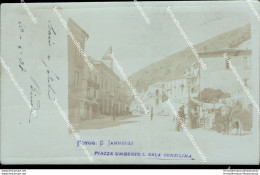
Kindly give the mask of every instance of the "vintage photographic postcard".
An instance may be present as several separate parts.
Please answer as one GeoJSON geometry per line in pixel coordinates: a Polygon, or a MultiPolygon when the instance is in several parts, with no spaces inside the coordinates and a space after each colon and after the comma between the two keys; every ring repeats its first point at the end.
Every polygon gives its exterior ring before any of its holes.
{"type": "Polygon", "coordinates": [[[105,3],[76,3],[30,4],[23,2],[15,4],[2,4],[1,11],[1,164],[170,164],[259,164],[259,158],[259,34],[260,28],[259,3],[252,1],[230,2],[142,2],[135,1],[124,3],[115,2],[105,3]]]}

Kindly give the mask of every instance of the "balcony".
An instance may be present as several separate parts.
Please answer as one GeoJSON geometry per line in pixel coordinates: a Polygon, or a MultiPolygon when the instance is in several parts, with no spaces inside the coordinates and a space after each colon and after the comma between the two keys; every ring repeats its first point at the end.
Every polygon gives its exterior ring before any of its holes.
{"type": "Polygon", "coordinates": [[[88,80],[87,82],[89,87],[95,87],[95,83],[94,80],[88,80]]]}
{"type": "Polygon", "coordinates": [[[98,83],[94,83],[94,87],[97,91],[99,88],[99,84],[98,83]]]}
{"type": "Polygon", "coordinates": [[[114,97],[115,95],[113,92],[109,91],[108,90],[106,94],[111,97],[114,97]]]}
{"type": "Polygon", "coordinates": [[[94,98],[90,96],[86,96],[86,99],[92,101],[93,99],[94,98]]]}
{"type": "Polygon", "coordinates": [[[96,89],[97,91],[99,88],[99,84],[97,83],[93,80],[89,80],[87,81],[88,83],[88,87],[92,87],[96,89]]]}

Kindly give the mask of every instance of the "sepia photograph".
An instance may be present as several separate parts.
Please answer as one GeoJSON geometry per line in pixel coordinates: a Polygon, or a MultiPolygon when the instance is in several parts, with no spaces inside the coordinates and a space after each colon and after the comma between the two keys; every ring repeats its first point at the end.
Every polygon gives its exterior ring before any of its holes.
{"type": "MultiPolygon", "coordinates": [[[[1,10],[1,164],[41,164],[110,165],[258,165],[260,161],[259,156],[259,75],[260,39],[258,18],[250,3],[244,2],[205,1],[201,2],[140,2],[136,1],[130,2],[113,2],[41,3],[3,4],[1,10]]],[[[255,7],[259,7],[258,3],[252,2],[255,7]]]]}

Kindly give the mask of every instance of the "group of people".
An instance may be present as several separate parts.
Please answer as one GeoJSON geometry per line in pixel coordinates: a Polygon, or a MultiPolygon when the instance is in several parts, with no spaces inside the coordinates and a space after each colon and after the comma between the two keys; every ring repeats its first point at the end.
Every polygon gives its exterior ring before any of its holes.
{"type": "MultiPolygon", "coordinates": [[[[184,124],[193,129],[198,128],[209,129],[213,129],[217,131],[218,132],[222,132],[228,134],[229,132],[229,128],[231,121],[230,113],[229,112],[218,109],[206,109],[202,110],[202,114],[201,117],[198,111],[195,112],[193,111],[190,112],[190,118],[189,116],[185,114],[184,105],[180,107],[178,112],[179,118],[184,124]],[[186,121],[190,120],[189,121],[189,122],[186,121]]],[[[176,116],[175,119],[175,125],[176,131],[180,131],[181,129],[181,122],[177,120],[176,116]]]]}
{"type": "Polygon", "coordinates": [[[202,112],[202,118],[195,117],[196,119],[198,118],[198,120],[194,120],[193,123],[193,128],[201,127],[204,129],[211,129],[215,130],[220,133],[229,134],[229,130],[231,122],[231,116],[228,108],[222,108],[218,109],[204,109],[202,112]]]}
{"type": "MultiPolygon", "coordinates": [[[[179,120],[181,120],[186,126],[191,128],[193,129],[197,128],[201,128],[209,130],[214,130],[219,133],[223,133],[224,134],[229,135],[230,129],[236,129],[236,136],[240,131],[240,136],[242,130],[246,131],[250,131],[252,127],[252,105],[245,109],[242,109],[242,105],[238,103],[237,103],[232,106],[231,107],[226,105],[219,107],[221,108],[210,109],[206,109],[202,110],[201,117],[198,111],[191,111],[188,116],[188,114],[185,114],[184,109],[184,105],[180,107],[178,112],[179,116],[179,120]]],[[[181,122],[177,120],[176,121],[176,116],[175,119],[175,125],[176,131],[180,131],[181,129],[181,122]]]]}
{"type": "MultiPolygon", "coordinates": [[[[223,105],[217,108],[209,109],[203,109],[201,115],[198,110],[192,110],[188,113],[184,105],[180,106],[178,113],[178,117],[173,115],[173,113],[170,113],[173,118],[175,126],[176,131],[182,131],[182,124],[186,124],[186,127],[194,129],[197,128],[202,128],[206,130],[214,130],[220,133],[226,134],[228,135],[231,128],[236,128],[236,132],[240,131],[240,135],[242,129],[245,131],[250,131],[252,127],[252,105],[245,109],[243,109],[241,103],[237,102],[231,106],[223,105]]],[[[150,108],[150,119],[152,122],[154,115],[154,110],[152,106],[150,108]]]]}
{"type": "Polygon", "coordinates": [[[217,111],[216,109],[215,125],[215,130],[219,133],[229,134],[230,127],[231,121],[232,120],[230,112],[229,113],[228,109],[224,110],[222,109],[218,109],[217,111]]]}
{"type": "Polygon", "coordinates": [[[179,119],[178,121],[177,117],[173,118],[175,119],[176,127],[176,131],[180,131],[181,129],[181,123],[185,123],[185,116],[184,107],[185,109],[184,105],[182,105],[179,110],[178,115],[179,119]]]}
{"type": "Polygon", "coordinates": [[[201,119],[203,122],[203,128],[206,129],[212,129],[214,125],[215,115],[214,110],[204,110],[203,113],[202,119],[201,119]]]}

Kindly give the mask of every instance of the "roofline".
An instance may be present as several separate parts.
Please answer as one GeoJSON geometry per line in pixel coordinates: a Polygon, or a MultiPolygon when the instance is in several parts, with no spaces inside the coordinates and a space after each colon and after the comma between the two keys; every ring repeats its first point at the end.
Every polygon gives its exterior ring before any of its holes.
{"type": "Polygon", "coordinates": [[[120,79],[120,78],[117,74],[113,73],[115,72],[113,71],[109,68],[101,61],[95,61],[92,63],[102,65],[104,68],[105,66],[105,70],[106,69],[112,73],[119,81],[120,79]]]}
{"type": "Polygon", "coordinates": [[[221,50],[212,52],[204,52],[198,53],[201,58],[214,57],[219,56],[223,57],[223,54],[227,53],[230,56],[247,56],[252,55],[252,51],[250,50],[245,50],[229,49],[225,49],[221,50]]]}
{"type": "Polygon", "coordinates": [[[69,23],[70,22],[74,23],[72,24],[74,25],[80,30],[81,30],[82,33],[85,34],[85,35],[88,40],[89,36],[77,23],[69,17],[68,22],[69,23]]]}

